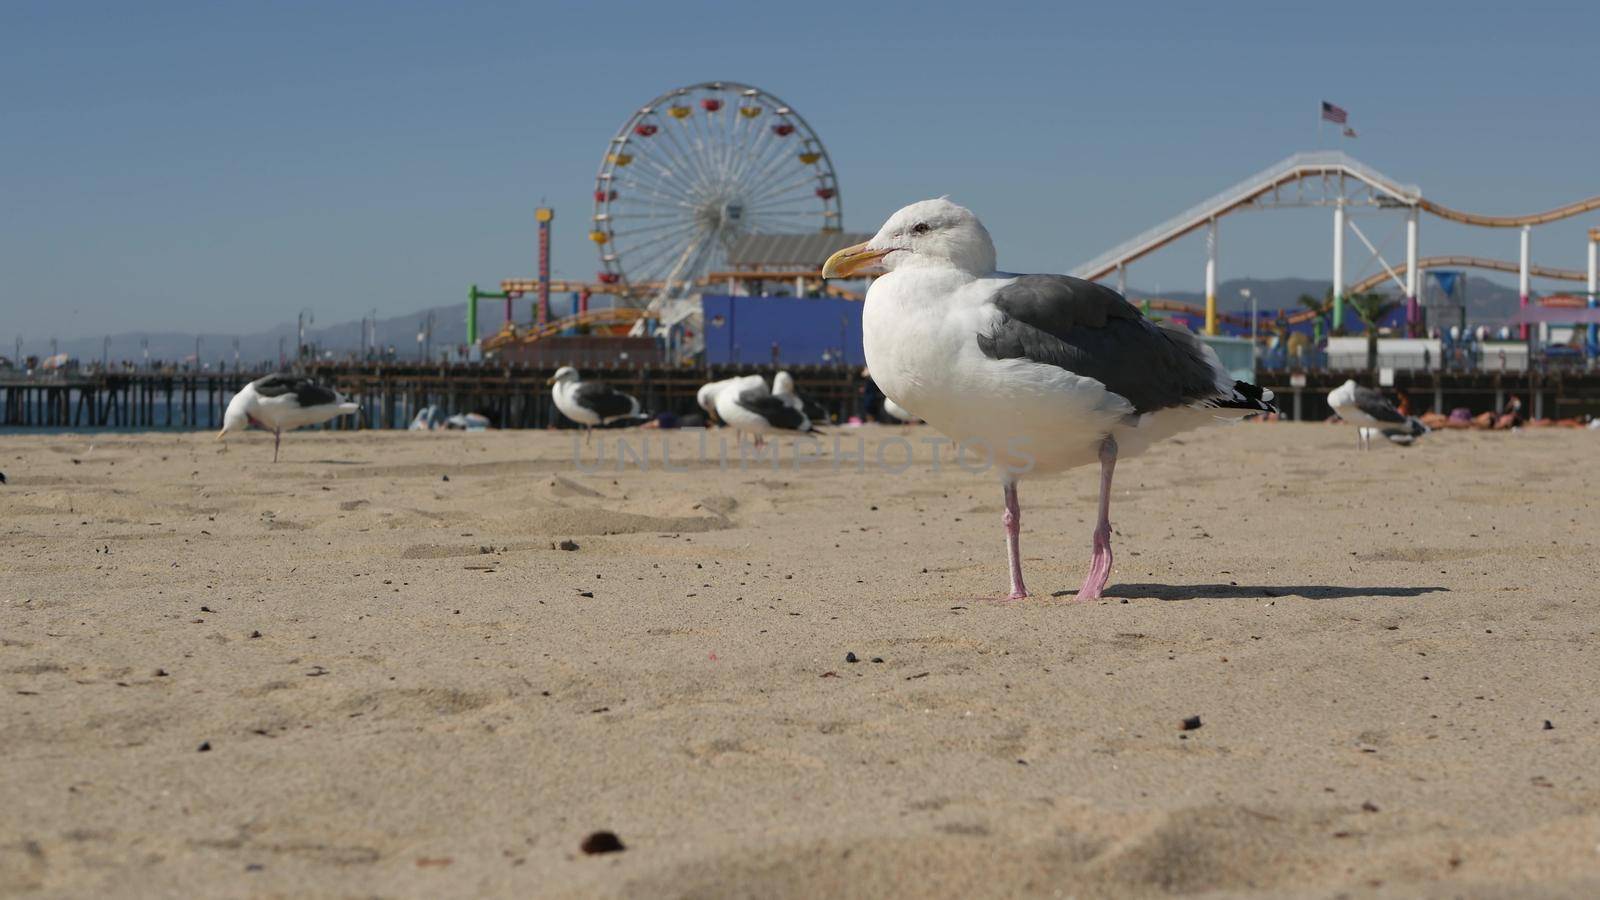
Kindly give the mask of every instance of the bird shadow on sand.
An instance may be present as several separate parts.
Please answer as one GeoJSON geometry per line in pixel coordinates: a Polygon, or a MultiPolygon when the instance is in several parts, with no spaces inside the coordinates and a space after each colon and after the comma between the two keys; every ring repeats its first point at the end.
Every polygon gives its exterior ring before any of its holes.
{"type": "MultiPolygon", "coordinates": [[[[1204,599],[1252,599],[1294,597],[1317,600],[1365,598],[1410,598],[1438,592],[1449,592],[1448,588],[1437,586],[1403,587],[1384,586],[1272,585],[1196,584],[1176,585],[1148,583],[1123,583],[1111,585],[1103,591],[1103,598],[1138,599],[1155,599],[1169,601],[1204,599]]],[[[1074,597],[1078,591],[1053,592],[1052,597],[1074,597]]]]}

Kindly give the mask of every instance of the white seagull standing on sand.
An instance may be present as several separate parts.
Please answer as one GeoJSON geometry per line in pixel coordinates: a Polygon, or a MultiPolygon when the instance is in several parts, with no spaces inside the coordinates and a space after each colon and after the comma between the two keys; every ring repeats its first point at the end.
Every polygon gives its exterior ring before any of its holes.
{"type": "Polygon", "coordinates": [[[719,421],[716,409],[716,401],[719,394],[726,389],[740,389],[734,386],[753,387],[759,385],[765,387],[765,380],[759,374],[736,376],[704,384],[697,391],[697,405],[708,415],[708,421],[719,421]]]}
{"type": "Polygon", "coordinates": [[[552,397],[557,407],[568,419],[585,426],[587,439],[594,425],[603,425],[640,415],[641,407],[638,400],[603,383],[582,381],[577,370],[569,366],[563,366],[547,381],[552,387],[552,397]]]}
{"type": "Polygon", "coordinates": [[[896,212],[870,241],[837,252],[824,264],[824,277],[847,278],[874,264],[888,271],[869,288],[862,317],[866,363],[884,394],[970,450],[985,454],[1002,480],[1012,600],[1027,596],[1020,563],[1017,479],[1100,462],[1101,484],[1092,560],[1078,599],[1099,598],[1111,572],[1109,505],[1113,471],[1118,458],[1140,454],[1155,441],[1216,421],[1275,411],[1270,391],[1232,379],[1209,346],[1181,327],[1150,322],[1117,292],[1092,282],[1061,275],[1016,275],[996,271],[996,252],[988,232],[972,212],[943,198],[915,203],[896,212]]]}
{"type": "Polygon", "coordinates": [[[715,403],[717,415],[741,434],[748,431],[755,435],[755,445],[761,448],[765,435],[771,433],[813,433],[818,431],[803,410],[771,392],[763,380],[756,376],[755,382],[731,384],[716,392],[715,403]]]}
{"type": "Polygon", "coordinates": [[[340,416],[356,413],[360,408],[358,404],[348,401],[338,392],[318,384],[308,378],[284,374],[273,374],[249,383],[232,398],[224,414],[223,425],[217,437],[221,441],[230,431],[243,430],[252,423],[274,433],[274,463],[278,458],[282,431],[325,422],[340,416]]]}
{"type": "Polygon", "coordinates": [[[1328,394],[1328,403],[1344,422],[1357,427],[1358,449],[1370,449],[1371,436],[1377,432],[1396,444],[1409,445],[1430,430],[1420,421],[1401,412],[1386,400],[1379,391],[1358,385],[1352,378],[1328,394]]]}

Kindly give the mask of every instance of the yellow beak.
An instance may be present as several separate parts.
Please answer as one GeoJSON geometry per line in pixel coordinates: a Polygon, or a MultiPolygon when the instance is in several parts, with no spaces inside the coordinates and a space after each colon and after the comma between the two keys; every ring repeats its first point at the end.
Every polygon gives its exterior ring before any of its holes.
{"type": "Polygon", "coordinates": [[[550,386],[555,384],[557,380],[554,376],[548,378],[546,384],[550,386]]]}
{"type": "Polygon", "coordinates": [[[824,278],[847,278],[876,263],[895,249],[869,249],[866,242],[839,250],[827,259],[823,267],[822,274],[824,278]]]}

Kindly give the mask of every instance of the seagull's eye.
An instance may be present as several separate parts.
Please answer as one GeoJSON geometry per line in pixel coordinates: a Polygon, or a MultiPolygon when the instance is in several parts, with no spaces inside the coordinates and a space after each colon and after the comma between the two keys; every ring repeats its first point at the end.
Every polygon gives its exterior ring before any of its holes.
{"type": "Polygon", "coordinates": [[[915,235],[922,235],[927,233],[931,230],[931,226],[926,223],[918,223],[911,228],[911,233],[915,235]]]}

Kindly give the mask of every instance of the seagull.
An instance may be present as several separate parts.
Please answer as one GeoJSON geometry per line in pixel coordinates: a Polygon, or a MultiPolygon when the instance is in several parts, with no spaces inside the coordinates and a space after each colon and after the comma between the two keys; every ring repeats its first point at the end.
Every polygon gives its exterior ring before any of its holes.
{"type": "Polygon", "coordinates": [[[282,431],[326,422],[339,416],[357,413],[360,408],[358,404],[348,401],[338,392],[318,384],[306,377],[275,373],[249,383],[229,401],[217,439],[222,441],[230,431],[242,430],[252,424],[274,433],[274,463],[278,460],[282,431]]]}
{"type": "Polygon", "coordinates": [[[1101,473],[1099,504],[1090,568],[1077,598],[1100,598],[1111,572],[1109,505],[1113,470],[1119,458],[1137,455],[1159,440],[1209,423],[1275,411],[1271,392],[1233,379],[1204,341],[1179,326],[1149,321],[1119,293],[1093,282],[1055,274],[1020,275],[996,271],[996,251],[988,231],[971,211],[942,198],[915,203],[894,213],[871,240],[836,252],[824,265],[824,277],[847,278],[873,266],[887,272],[868,288],[863,313],[864,351],[872,376],[885,395],[952,438],[965,451],[987,459],[1003,486],[1011,600],[1028,596],[1020,566],[1018,480],[1099,462],[1101,473]]]}
{"type": "Polygon", "coordinates": [[[759,376],[754,376],[755,381],[730,385],[716,392],[715,406],[718,417],[741,433],[753,432],[757,448],[763,445],[765,435],[771,433],[819,433],[803,410],[798,409],[783,398],[773,394],[759,376]]]}
{"type": "Polygon", "coordinates": [[[642,408],[638,400],[603,383],[582,381],[577,370],[570,366],[563,366],[546,382],[552,386],[552,397],[558,409],[569,419],[585,427],[587,439],[594,425],[605,425],[620,420],[638,417],[642,408]]]}
{"type": "Polygon", "coordinates": [[[746,375],[728,378],[702,385],[697,392],[697,405],[705,411],[710,421],[720,421],[716,409],[716,400],[719,393],[724,390],[736,385],[751,387],[758,385],[765,386],[765,382],[761,375],[746,375]]]}
{"type": "Polygon", "coordinates": [[[786,371],[781,370],[774,375],[772,385],[772,394],[782,400],[791,407],[803,413],[811,420],[827,420],[827,411],[814,401],[802,397],[797,393],[792,376],[786,371]]]}
{"type": "Polygon", "coordinates": [[[1328,403],[1345,423],[1357,426],[1358,448],[1369,449],[1373,434],[1381,434],[1395,444],[1409,445],[1430,430],[1419,420],[1402,413],[1385,399],[1379,391],[1358,385],[1352,378],[1328,394],[1328,403]]]}

